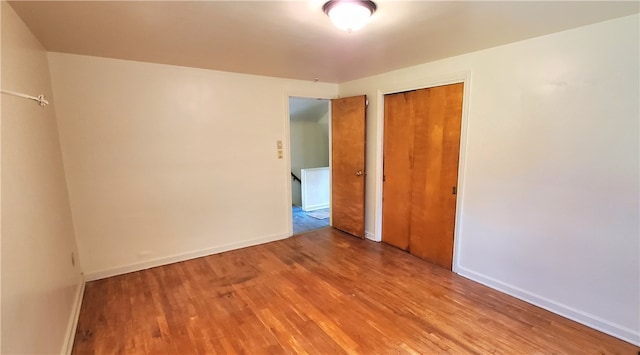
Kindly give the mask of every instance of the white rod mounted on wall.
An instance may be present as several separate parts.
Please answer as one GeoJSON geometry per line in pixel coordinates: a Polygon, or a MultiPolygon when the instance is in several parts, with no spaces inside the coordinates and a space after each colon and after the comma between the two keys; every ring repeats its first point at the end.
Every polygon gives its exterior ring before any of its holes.
{"type": "Polygon", "coordinates": [[[41,107],[46,107],[49,103],[42,94],[36,97],[29,95],[11,91],[5,90],[1,90],[1,93],[28,99],[36,101],[41,107]]]}

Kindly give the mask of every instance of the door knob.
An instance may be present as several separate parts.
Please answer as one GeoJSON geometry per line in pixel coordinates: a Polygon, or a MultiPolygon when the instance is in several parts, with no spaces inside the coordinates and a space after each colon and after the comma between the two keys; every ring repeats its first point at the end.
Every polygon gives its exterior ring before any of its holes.
{"type": "Polygon", "coordinates": [[[364,174],[362,170],[360,170],[356,172],[356,176],[360,176],[364,174]]]}

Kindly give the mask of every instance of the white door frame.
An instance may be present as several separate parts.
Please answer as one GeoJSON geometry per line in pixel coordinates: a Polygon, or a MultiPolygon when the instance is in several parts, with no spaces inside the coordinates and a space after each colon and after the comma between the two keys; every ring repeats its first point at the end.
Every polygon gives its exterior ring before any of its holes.
{"type": "Polygon", "coordinates": [[[446,75],[421,79],[408,82],[402,82],[377,89],[376,145],[376,155],[375,188],[376,193],[375,206],[375,231],[374,240],[380,242],[382,238],[382,213],[383,205],[382,201],[383,183],[384,126],[384,95],[458,83],[464,83],[461,132],[456,201],[456,206],[454,236],[454,245],[452,271],[457,272],[459,268],[460,230],[465,190],[464,186],[466,167],[468,120],[469,104],[471,85],[471,70],[446,75]]]}

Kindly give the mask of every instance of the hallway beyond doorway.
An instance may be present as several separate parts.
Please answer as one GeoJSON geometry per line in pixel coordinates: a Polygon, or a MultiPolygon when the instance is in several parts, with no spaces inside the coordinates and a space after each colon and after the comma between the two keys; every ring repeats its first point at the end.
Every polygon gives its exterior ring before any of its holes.
{"type": "Polygon", "coordinates": [[[316,214],[320,212],[329,212],[329,208],[316,210],[311,212],[304,212],[300,206],[292,206],[293,224],[293,234],[295,235],[318,229],[328,227],[330,218],[318,219],[313,217],[308,214],[316,214]]]}

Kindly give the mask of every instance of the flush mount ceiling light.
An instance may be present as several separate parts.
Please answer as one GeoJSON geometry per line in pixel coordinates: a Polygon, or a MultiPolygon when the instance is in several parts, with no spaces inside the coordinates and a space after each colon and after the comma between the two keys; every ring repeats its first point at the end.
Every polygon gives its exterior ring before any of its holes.
{"type": "Polygon", "coordinates": [[[376,11],[377,7],[373,1],[365,0],[332,0],[325,3],[322,10],[327,14],[335,26],[344,31],[351,32],[362,28],[368,21],[371,15],[376,11]]]}

